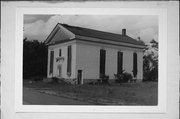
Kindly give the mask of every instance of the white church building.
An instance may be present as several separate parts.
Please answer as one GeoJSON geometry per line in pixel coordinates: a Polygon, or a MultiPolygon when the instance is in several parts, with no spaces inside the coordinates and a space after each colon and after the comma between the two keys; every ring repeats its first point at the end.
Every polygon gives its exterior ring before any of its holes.
{"type": "Polygon", "coordinates": [[[96,80],[100,78],[100,74],[108,75],[110,80],[115,78],[114,76],[124,69],[126,72],[130,73],[140,82],[143,78],[143,50],[145,47],[144,42],[136,40],[130,37],[126,33],[126,29],[122,29],[122,34],[117,34],[106,32],[85,28],[63,24],[58,23],[53,30],[49,35],[45,41],[48,46],[48,61],[47,76],[48,78],[55,77],[63,78],[71,81],[75,81],[81,84],[89,82],[93,80],[96,80]]]}

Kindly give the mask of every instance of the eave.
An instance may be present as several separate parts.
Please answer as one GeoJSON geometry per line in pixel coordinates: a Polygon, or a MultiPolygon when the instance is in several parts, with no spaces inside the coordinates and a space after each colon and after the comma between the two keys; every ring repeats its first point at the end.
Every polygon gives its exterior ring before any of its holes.
{"type": "Polygon", "coordinates": [[[145,44],[144,46],[140,45],[131,45],[127,43],[125,44],[117,42],[112,41],[114,42],[105,42],[102,40],[95,40],[97,41],[88,39],[83,39],[79,37],[75,36],[77,37],[73,39],[68,39],[53,43],[48,45],[49,46],[51,46],[59,44],[66,43],[71,41],[75,41],[73,40],[77,41],[81,41],[94,43],[101,44],[110,45],[124,47],[132,48],[139,49],[144,49],[145,48],[145,44]]]}

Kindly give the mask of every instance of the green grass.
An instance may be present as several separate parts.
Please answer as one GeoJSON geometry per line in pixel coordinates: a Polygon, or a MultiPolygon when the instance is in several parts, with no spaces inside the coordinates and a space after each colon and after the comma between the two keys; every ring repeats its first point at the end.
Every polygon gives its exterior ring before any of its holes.
{"type": "Polygon", "coordinates": [[[152,82],[132,83],[119,84],[103,85],[71,85],[53,84],[49,83],[37,82],[31,83],[31,84],[26,81],[24,81],[24,86],[30,88],[38,89],[39,90],[46,89],[57,92],[60,94],[67,94],[69,93],[74,95],[77,97],[82,98],[87,101],[88,100],[108,99],[115,100],[121,100],[126,103],[124,104],[126,105],[130,105],[133,103],[136,105],[157,105],[158,89],[158,83],[156,82],[152,82]]]}

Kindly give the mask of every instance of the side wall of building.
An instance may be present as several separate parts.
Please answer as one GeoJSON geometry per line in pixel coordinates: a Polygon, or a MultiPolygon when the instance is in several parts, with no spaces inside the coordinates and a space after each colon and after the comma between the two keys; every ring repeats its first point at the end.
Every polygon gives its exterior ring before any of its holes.
{"type": "Polygon", "coordinates": [[[88,45],[77,43],[76,50],[77,54],[76,65],[76,73],[78,70],[82,70],[83,72],[83,78],[88,79],[98,79],[99,77],[99,63],[100,55],[99,50],[100,48],[96,46],[90,45],[88,45]]]}
{"type": "Polygon", "coordinates": [[[105,45],[94,43],[80,42],[73,41],[69,42],[56,45],[49,46],[48,51],[48,66],[47,75],[49,78],[52,77],[57,77],[59,76],[58,65],[62,65],[62,73],[61,77],[67,79],[72,79],[77,78],[77,74],[78,70],[83,70],[83,74],[84,82],[88,81],[85,79],[99,79],[100,56],[100,49],[102,49],[106,50],[105,74],[109,76],[110,79],[115,79],[114,74],[118,73],[117,72],[117,55],[118,51],[124,52],[123,53],[123,66],[122,66],[125,71],[132,74],[133,68],[133,53],[136,52],[137,54],[137,64],[138,68],[137,73],[137,78],[140,82],[143,78],[143,52],[144,51],[131,48],[126,48],[118,46],[105,45]],[[72,56],[71,71],[71,75],[72,76],[68,77],[67,72],[67,47],[71,45],[72,47],[72,56]],[[53,73],[51,74],[49,73],[50,65],[50,51],[54,51],[53,69],[53,73]],[[61,55],[65,61],[61,62],[60,62],[56,60],[59,56],[59,49],[61,49],[61,55]]]}
{"type": "Polygon", "coordinates": [[[76,63],[76,73],[78,69],[82,69],[83,71],[83,75],[84,81],[87,79],[98,79],[99,77],[100,56],[100,49],[102,49],[106,50],[106,59],[105,74],[109,76],[110,79],[115,79],[114,74],[118,73],[117,72],[117,52],[119,51],[123,52],[123,69],[127,72],[132,74],[133,68],[133,53],[136,52],[137,54],[137,65],[138,67],[137,78],[139,81],[142,80],[143,76],[143,51],[139,49],[130,48],[120,47],[121,46],[104,45],[95,43],[79,42],[76,47],[77,56],[76,63]]]}

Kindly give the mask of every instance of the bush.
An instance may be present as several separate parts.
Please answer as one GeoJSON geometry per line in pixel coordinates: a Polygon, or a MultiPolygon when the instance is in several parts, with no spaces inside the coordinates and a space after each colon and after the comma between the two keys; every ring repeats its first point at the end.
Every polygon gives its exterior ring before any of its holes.
{"type": "Polygon", "coordinates": [[[158,81],[158,62],[157,61],[153,61],[153,65],[155,65],[153,67],[149,67],[150,63],[150,62],[147,57],[144,57],[143,66],[143,81],[158,81]]]}
{"type": "Polygon", "coordinates": [[[51,83],[54,84],[59,84],[68,85],[72,83],[68,82],[63,78],[52,77],[51,79],[52,79],[51,83]]]}
{"type": "Polygon", "coordinates": [[[146,45],[145,52],[143,58],[143,81],[158,81],[158,42],[153,39],[153,40],[150,41],[150,44],[146,45]]]}
{"type": "Polygon", "coordinates": [[[158,71],[156,70],[152,70],[150,71],[143,72],[145,73],[143,75],[144,77],[143,81],[158,81],[158,71]]]}
{"type": "Polygon", "coordinates": [[[122,72],[121,74],[115,74],[115,79],[116,77],[115,82],[118,83],[125,83],[129,82],[132,78],[132,75],[131,74],[126,72],[122,72]]]}
{"type": "Polygon", "coordinates": [[[104,74],[100,74],[100,80],[99,78],[98,83],[103,84],[109,84],[109,76],[104,74]]]}
{"type": "Polygon", "coordinates": [[[58,81],[59,84],[67,85],[71,85],[71,83],[66,81],[64,78],[59,78],[58,81]]]}
{"type": "Polygon", "coordinates": [[[127,82],[132,79],[132,75],[129,73],[125,72],[124,74],[123,72],[123,81],[126,82],[127,82]]]}
{"type": "Polygon", "coordinates": [[[50,83],[59,83],[59,78],[55,77],[52,77],[52,82],[50,83]]]}

